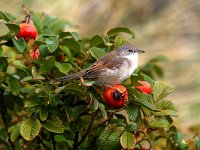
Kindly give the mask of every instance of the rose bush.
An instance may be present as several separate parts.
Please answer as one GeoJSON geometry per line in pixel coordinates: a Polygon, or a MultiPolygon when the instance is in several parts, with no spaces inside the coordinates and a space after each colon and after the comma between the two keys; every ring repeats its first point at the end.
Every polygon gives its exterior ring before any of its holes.
{"type": "MultiPolygon", "coordinates": [[[[36,27],[38,33],[37,38],[27,40],[22,37],[18,36],[20,31],[20,24],[25,21],[16,22],[18,19],[8,13],[0,12],[0,20],[4,27],[9,29],[8,33],[0,37],[0,110],[1,114],[0,127],[0,146],[4,149],[95,149],[103,150],[117,149],[150,149],[158,147],[168,149],[185,149],[190,145],[183,139],[182,135],[176,128],[173,123],[173,117],[177,117],[177,112],[172,102],[168,100],[167,96],[174,91],[174,87],[163,81],[156,81],[153,75],[163,75],[162,69],[156,64],[165,57],[155,57],[144,65],[139,68],[125,81],[121,84],[127,89],[128,99],[126,105],[121,108],[109,108],[104,100],[104,94],[105,90],[88,81],[83,84],[77,80],[73,80],[68,82],[57,84],[50,84],[51,80],[64,75],[76,72],[87,67],[106,53],[128,42],[133,39],[135,35],[133,31],[127,28],[119,27],[110,30],[104,35],[96,35],[90,38],[84,39],[80,37],[79,33],[66,31],[64,30],[66,25],[71,26],[67,22],[45,14],[32,11],[30,17],[30,23],[36,27]],[[152,88],[151,94],[146,94],[141,92],[134,87],[138,85],[138,80],[148,82],[152,88]],[[127,39],[120,34],[127,34],[127,39]]],[[[199,147],[199,139],[195,138],[193,146],[199,147]]],[[[113,96],[120,99],[125,97],[123,94],[117,93],[123,97],[113,96]]]]}

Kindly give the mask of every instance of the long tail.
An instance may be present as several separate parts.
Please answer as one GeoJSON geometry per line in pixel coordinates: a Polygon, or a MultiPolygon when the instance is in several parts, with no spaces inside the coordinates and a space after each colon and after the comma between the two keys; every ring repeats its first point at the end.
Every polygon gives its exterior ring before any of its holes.
{"type": "Polygon", "coordinates": [[[73,74],[65,76],[52,80],[51,83],[56,82],[68,81],[73,79],[77,79],[76,80],[81,78],[84,74],[84,71],[80,71],[80,72],[73,74]]]}

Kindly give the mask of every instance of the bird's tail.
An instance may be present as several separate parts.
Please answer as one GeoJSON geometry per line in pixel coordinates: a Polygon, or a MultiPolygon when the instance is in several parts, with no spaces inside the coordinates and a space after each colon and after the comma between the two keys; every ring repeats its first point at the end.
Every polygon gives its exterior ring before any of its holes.
{"type": "Polygon", "coordinates": [[[79,72],[74,74],[73,74],[65,76],[52,80],[51,83],[57,82],[68,81],[73,79],[77,79],[75,80],[79,79],[83,76],[84,72],[82,71],[79,72]]]}

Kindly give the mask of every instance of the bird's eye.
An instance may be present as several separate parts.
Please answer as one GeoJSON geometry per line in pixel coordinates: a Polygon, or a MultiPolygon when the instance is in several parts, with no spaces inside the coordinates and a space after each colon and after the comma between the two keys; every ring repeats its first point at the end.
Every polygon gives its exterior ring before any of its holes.
{"type": "Polygon", "coordinates": [[[132,53],[134,51],[131,49],[127,50],[132,53]]]}

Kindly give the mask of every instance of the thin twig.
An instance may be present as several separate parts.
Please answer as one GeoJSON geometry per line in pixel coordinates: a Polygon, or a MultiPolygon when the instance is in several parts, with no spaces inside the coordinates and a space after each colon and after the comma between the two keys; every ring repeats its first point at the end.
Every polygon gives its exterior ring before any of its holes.
{"type": "Polygon", "coordinates": [[[76,150],[78,146],[78,143],[79,131],[76,131],[75,134],[74,141],[73,150],[76,150]]]}
{"type": "Polygon", "coordinates": [[[39,136],[37,136],[38,140],[46,150],[51,150],[51,148],[43,142],[42,138],[39,136]]]}
{"type": "Polygon", "coordinates": [[[52,143],[53,147],[53,150],[56,150],[56,142],[54,136],[54,135],[51,131],[50,135],[51,134],[52,143]]]}
{"type": "MultiPolygon", "coordinates": [[[[85,133],[80,141],[78,142],[77,147],[82,143],[83,143],[86,138],[88,135],[92,127],[92,125],[94,121],[94,119],[96,115],[93,115],[92,119],[85,133]]],[[[96,114],[96,113],[95,112],[95,114],[96,114]]]]}

